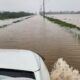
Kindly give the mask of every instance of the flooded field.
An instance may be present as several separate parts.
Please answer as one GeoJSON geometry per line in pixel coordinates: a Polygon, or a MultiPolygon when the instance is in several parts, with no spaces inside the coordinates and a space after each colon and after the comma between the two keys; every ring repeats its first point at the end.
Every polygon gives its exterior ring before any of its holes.
{"type": "Polygon", "coordinates": [[[5,25],[8,26],[6,25],[10,25],[16,21],[23,20],[31,16],[26,16],[28,17],[23,17],[19,18],[11,19],[0,20],[0,27],[1,27],[5,25]]]}
{"type": "Polygon", "coordinates": [[[74,24],[80,27],[80,14],[56,14],[52,15],[48,15],[48,16],[53,17],[57,19],[63,20],[63,21],[74,24]]]}
{"type": "Polygon", "coordinates": [[[67,61],[69,65],[74,67],[75,68],[80,70],[80,43],[79,36],[80,35],[76,34],[77,33],[80,33],[78,30],[72,30],[63,28],[62,27],[47,20],[45,20],[40,16],[35,16],[31,18],[15,24],[9,26],[4,28],[0,28],[0,48],[17,49],[24,49],[31,50],[35,52],[40,54],[40,55],[44,56],[46,64],[47,64],[49,70],[50,72],[52,68],[54,63],[59,59],[57,58],[62,58],[67,61]],[[77,32],[75,34],[75,31],[77,32]]]}

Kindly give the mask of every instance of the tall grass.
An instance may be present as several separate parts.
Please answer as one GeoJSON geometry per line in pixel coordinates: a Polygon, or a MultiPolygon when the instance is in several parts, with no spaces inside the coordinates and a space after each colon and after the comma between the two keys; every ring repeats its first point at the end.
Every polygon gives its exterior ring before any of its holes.
{"type": "Polygon", "coordinates": [[[64,61],[61,57],[60,59],[57,59],[59,60],[55,63],[51,73],[51,80],[80,80],[80,75],[78,70],[74,69],[72,68],[74,67],[70,67],[67,63],[68,62],[64,61]]]}

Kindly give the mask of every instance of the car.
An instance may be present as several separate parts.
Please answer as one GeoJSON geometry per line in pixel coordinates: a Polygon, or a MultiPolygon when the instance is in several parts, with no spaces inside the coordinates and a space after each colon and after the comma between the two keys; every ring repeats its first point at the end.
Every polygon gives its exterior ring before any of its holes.
{"type": "Polygon", "coordinates": [[[34,52],[27,50],[23,50],[9,49],[0,49],[0,80],[50,80],[50,77],[49,72],[41,56],[34,52]]]}

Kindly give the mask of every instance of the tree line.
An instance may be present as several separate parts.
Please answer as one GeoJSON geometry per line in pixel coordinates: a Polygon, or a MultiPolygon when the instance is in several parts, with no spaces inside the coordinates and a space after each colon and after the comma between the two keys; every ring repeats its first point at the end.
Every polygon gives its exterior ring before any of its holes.
{"type": "MultiPolygon", "coordinates": [[[[45,14],[80,14],[80,11],[47,11],[49,12],[45,12],[45,14]]],[[[40,12],[41,16],[43,13],[44,12],[40,12]]]]}
{"type": "Polygon", "coordinates": [[[21,12],[10,12],[6,11],[4,12],[0,12],[0,19],[4,19],[17,18],[26,16],[33,15],[33,13],[21,12]]]}

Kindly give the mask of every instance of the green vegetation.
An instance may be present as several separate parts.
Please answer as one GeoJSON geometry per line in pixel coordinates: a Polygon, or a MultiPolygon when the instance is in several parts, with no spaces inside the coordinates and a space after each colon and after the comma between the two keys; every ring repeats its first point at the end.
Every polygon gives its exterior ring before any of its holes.
{"type": "Polygon", "coordinates": [[[80,28],[77,26],[73,24],[62,21],[63,20],[56,19],[49,17],[45,16],[46,20],[47,18],[48,20],[60,25],[60,26],[64,27],[75,28],[79,30],[80,30],[80,28]]]}
{"type": "Polygon", "coordinates": [[[16,20],[18,21],[14,21],[13,23],[17,23],[22,21],[24,20],[16,20]]]}
{"type": "Polygon", "coordinates": [[[33,15],[33,13],[20,12],[0,12],[0,18],[1,20],[6,19],[17,18],[26,16],[33,15]]]}
{"type": "Polygon", "coordinates": [[[5,24],[5,25],[0,26],[0,28],[3,28],[9,26],[9,24],[5,24]]]}

